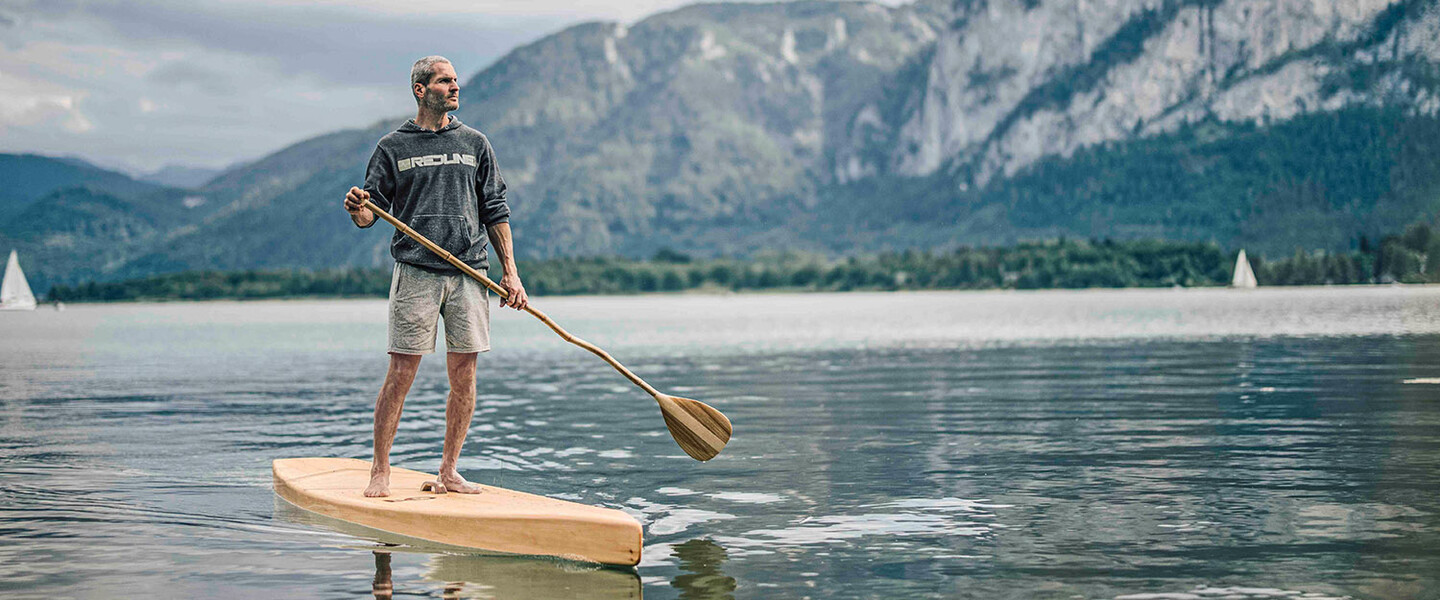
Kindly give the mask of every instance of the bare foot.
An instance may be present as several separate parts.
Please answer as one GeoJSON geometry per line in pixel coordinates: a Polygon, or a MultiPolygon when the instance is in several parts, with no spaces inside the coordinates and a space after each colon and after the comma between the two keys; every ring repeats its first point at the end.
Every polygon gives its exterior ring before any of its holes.
{"type": "Polygon", "coordinates": [[[384,497],[389,495],[388,487],[389,481],[389,473],[388,470],[384,472],[373,473],[369,484],[364,493],[364,497],[384,497]]]}
{"type": "Polygon", "coordinates": [[[439,481],[446,487],[446,491],[465,494],[480,494],[483,490],[482,486],[467,481],[456,472],[452,472],[447,474],[440,474],[439,481]]]}

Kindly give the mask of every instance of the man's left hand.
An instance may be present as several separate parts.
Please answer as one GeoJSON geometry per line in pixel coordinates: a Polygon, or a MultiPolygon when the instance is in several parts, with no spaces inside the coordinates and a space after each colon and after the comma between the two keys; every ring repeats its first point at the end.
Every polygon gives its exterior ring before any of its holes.
{"type": "Polygon", "coordinates": [[[522,310],[528,306],[528,297],[519,276],[512,273],[505,273],[499,283],[500,287],[505,290],[508,298],[501,302],[501,306],[509,306],[517,310],[522,310]]]}

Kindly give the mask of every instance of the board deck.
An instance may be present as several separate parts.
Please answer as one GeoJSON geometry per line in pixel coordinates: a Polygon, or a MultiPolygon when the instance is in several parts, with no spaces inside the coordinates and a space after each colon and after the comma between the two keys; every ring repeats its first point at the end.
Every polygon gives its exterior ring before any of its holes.
{"type": "Polygon", "coordinates": [[[643,531],[638,521],[622,511],[597,507],[484,485],[482,494],[438,494],[420,491],[422,482],[436,479],[433,475],[392,467],[389,498],[364,498],[363,491],[369,482],[370,461],[338,458],[291,458],[272,461],[275,493],[301,509],[386,532],[452,546],[501,553],[550,556],[603,564],[633,566],[640,561],[643,531]]]}

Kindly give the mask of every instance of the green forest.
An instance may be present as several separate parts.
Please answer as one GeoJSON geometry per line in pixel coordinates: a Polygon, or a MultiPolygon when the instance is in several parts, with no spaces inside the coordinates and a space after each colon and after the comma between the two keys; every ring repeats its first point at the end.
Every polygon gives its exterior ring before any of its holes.
{"type": "MultiPolygon", "coordinates": [[[[646,261],[611,257],[554,259],[519,263],[522,278],[531,295],[619,294],[692,291],[804,291],[1186,287],[1225,286],[1231,281],[1236,253],[1213,244],[1146,240],[1128,241],[1059,239],[1004,247],[963,248],[942,252],[908,251],[838,259],[793,252],[769,254],[747,259],[697,259],[672,250],[662,250],[646,261]]],[[[340,269],[316,271],[292,270],[224,272],[209,271],[176,273],[115,282],[90,282],[72,286],[57,285],[47,294],[50,301],[85,302],[160,300],[258,299],[293,297],[385,297],[389,290],[390,272],[382,269],[340,269]]],[[[1440,282],[1440,262],[1427,259],[1440,254],[1440,233],[1422,223],[1375,242],[1360,238],[1358,248],[1346,253],[1316,251],[1270,260],[1254,254],[1249,260],[1261,285],[1312,285],[1440,282]]]]}

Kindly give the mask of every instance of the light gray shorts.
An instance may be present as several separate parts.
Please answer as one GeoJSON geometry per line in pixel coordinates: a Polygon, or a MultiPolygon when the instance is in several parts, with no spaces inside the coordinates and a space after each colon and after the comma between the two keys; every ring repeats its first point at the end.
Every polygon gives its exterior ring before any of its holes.
{"type": "Polygon", "coordinates": [[[438,319],[444,318],[446,351],[459,354],[490,351],[488,290],[478,282],[462,273],[438,274],[398,261],[393,272],[389,298],[389,353],[418,355],[429,354],[435,351],[438,319]]]}

